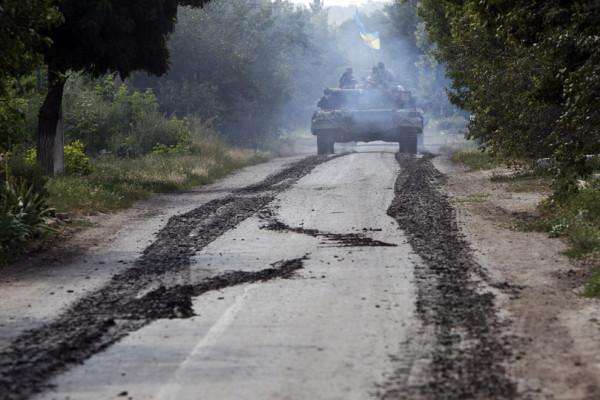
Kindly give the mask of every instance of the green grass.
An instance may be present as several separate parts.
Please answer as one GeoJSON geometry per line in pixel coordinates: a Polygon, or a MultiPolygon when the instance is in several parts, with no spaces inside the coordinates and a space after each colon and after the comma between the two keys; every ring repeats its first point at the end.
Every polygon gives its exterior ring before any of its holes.
{"type": "Polygon", "coordinates": [[[48,190],[50,194],[49,203],[60,212],[66,212],[76,215],[82,215],[100,212],[108,212],[129,207],[136,201],[147,198],[153,193],[165,193],[183,190],[213,182],[242,167],[264,161],[265,157],[250,151],[221,149],[211,152],[198,152],[192,155],[150,155],[135,159],[104,158],[93,161],[94,171],[86,176],[62,176],[51,179],[48,184],[48,190]]]}
{"type": "MultiPolygon", "coordinates": [[[[576,193],[558,200],[550,198],[539,205],[540,217],[519,221],[515,226],[518,230],[545,232],[551,237],[559,237],[564,239],[569,246],[563,255],[578,260],[584,260],[585,264],[600,266],[600,181],[596,180],[592,182],[585,188],[576,193]]],[[[582,296],[594,298],[600,297],[600,269],[597,269],[585,284],[582,296]]]]}
{"type": "Polygon", "coordinates": [[[481,170],[490,170],[503,164],[497,159],[493,157],[487,152],[474,149],[468,149],[466,150],[460,150],[453,153],[451,159],[453,162],[464,165],[474,171],[481,170]]]}
{"type": "Polygon", "coordinates": [[[532,177],[528,178],[524,178],[511,182],[508,189],[512,192],[517,193],[532,193],[549,192],[551,187],[552,181],[550,178],[545,178],[541,177],[539,178],[532,177]]]}
{"type": "Polygon", "coordinates": [[[507,189],[512,192],[517,193],[530,193],[551,192],[552,178],[548,173],[541,171],[536,171],[527,169],[508,175],[495,175],[491,177],[491,181],[497,183],[507,183],[508,185],[507,189]]]}
{"type": "Polygon", "coordinates": [[[523,229],[527,230],[548,232],[551,237],[563,237],[567,242],[570,248],[564,253],[570,257],[579,259],[600,252],[600,181],[593,181],[586,188],[559,201],[552,198],[542,203],[539,208],[540,218],[526,224],[523,229]]]}
{"type": "Polygon", "coordinates": [[[584,288],[583,295],[590,298],[596,298],[600,297],[600,270],[596,270],[592,275],[586,284],[584,288]]]}
{"type": "Polygon", "coordinates": [[[490,195],[489,193],[475,193],[470,195],[462,197],[457,198],[456,202],[459,203],[481,203],[485,202],[490,195]]]}

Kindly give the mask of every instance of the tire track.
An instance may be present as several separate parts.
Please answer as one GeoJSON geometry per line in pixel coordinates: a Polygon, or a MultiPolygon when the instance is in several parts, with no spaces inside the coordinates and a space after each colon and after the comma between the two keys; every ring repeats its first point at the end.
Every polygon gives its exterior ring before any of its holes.
{"type": "Polygon", "coordinates": [[[511,356],[508,340],[502,336],[503,327],[497,316],[493,294],[485,291],[471,278],[475,275],[483,276],[482,268],[474,261],[468,244],[460,234],[453,209],[445,195],[435,187],[444,178],[433,166],[430,161],[397,155],[401,170],[395,186],[396,196],[388,211],[406,233],[413,249],[421,258],[426,266],[416,268],[415,273],[418,288],[417,311],[426,330],[433,332],[434,342],[425,383],[399,388],[395,382],[404,382],[405,370],[398,370],[381,390],[380,399],[513,399],[517,397],[516,386],[507,376],[504,364],[511,356]]]}

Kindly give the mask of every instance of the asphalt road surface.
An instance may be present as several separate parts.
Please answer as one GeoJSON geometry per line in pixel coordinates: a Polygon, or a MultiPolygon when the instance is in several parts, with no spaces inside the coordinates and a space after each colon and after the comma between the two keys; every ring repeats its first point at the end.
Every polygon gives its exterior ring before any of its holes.
{"type": "MultiPolygon", "coordinates": [[[[229,182],[184,195],[180,205],[167,210],[159,221],[155,216],[138,222],[139,228],[127,227],[110,246],[96,248],[87,261],[75,260],[72,268],[90,273],[92,265],[107,265],[104,274],[75,297],[30,305],[27,319],[15,311],[27,293],[14,289],[13,326],[5,329],[0,346],[0,399],[103,399],[122,398],[168,400],[177,399],[411,399],[514,398],[515,388],[502,367],[510,356],[500,332],[492,293],[456,229],[452,208],[435,186],[441,178],[428,160],[398,156],[393,151],[369,147],[363,152],[277,161],[255,168],[255,175],[243,172],[229,182]]],[[[65,279],[54,275],[47,280],[65,279]]]]}

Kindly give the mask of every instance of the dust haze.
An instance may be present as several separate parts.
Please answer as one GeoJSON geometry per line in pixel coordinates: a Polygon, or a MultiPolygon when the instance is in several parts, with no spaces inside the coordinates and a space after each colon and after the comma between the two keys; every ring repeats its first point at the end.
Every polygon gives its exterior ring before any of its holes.
{"type": "MultiPolygon", "coordinates": [[[[139,89],[150,89],[156,93],[161,107],[169,115],[198,118],[208,122],[224,137],[233,144],[249,147],[272,149],[291,137],[310,138],[310,120],[324,89],[338,86],[339,78],[347,67],[353,67],[358,81],[365,79],[377,62],[384,62],[401,85],[412,92],[417,102],[430,121],[444,120],[449,132],[460,132],[466,121],[448,102],[445,87],[447,83],[443,67],[433,62],[427,51],[421,23],[413,3],[367,2],[359,6],[330,5],[327,1],[315,0],[306,5],[286,1],[254,0],[216,1],[210,3],[201,10],[182,7],[179,11],[177,28],[170,38],[171,68],[167,76],[155,77],[139,74],[132,80],[139,89]],[[357,11],[367,30],[380,33],[381,50],[373,50],[362,41],[354,15],[357,11]]],[[[437,136],[434,142],[443,144],[449,137],[437,136]]],[[[437,127],[428,131],[440,131],[437,127]]]]}

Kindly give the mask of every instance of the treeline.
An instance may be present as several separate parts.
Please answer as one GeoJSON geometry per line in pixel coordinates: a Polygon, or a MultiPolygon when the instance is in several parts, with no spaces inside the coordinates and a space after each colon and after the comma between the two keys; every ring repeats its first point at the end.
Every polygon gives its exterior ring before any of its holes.
{"type": "Polygon", "coordinates": [[[151,89],[157,96],[162,109],[167,115],[193,116],[212,121],[222,134],[235,144],[256,147],[272,141],[283,130],[299,125],[306,126],[316,101],[325,86],[337,80],[338,70],[344,66],[344,61],[338,51],[321,2],[315,0],[311,8],[301,8],[289,2],[233,0],[229,1],[213,1],[202,9],[183,7],[179,9],[177,26],[169,41],[170,68],[166,76],[154,77],[144,74],[136,74],[132,81],[135,86],[143,90],[151,89]]]}
{"type": "Polygon", "coordinates": [[[533,160],[547,157],[553,159],[560,192],[573,191],[576,178],[588,176],[592,167],[586,156],[600,153],[600,2],[593,1],[534,0],[530,1],[432,0],[420,0],[419,15],[425,20],[427,33],[435,46],[432,50],[438,60],[446,65],[452,84],[450,95],[453,103],[471,113],[470,136],[501,157],[533,160]]]}
{"type": "Polygon", "coordinates": [[[232,144],[255,148],[267,146],[283,132],[307,127],[316,103],[324,87],[335,85],[345,67],[354,66],[359,75],[366,76],[377,61],[385,61],[407,87],[415,92],[421,107],[439,117],[456,113],[444,96],[444,68],[432,58],[415,1],[390,3],[381,11],[362,16],[368,28],[382,33],[382,51],[374,51],[362,44],[355,21],[349,20],[339,27],[329,26],[327,11],[322,0],[313,0],[309,7],[300,7],[288,1],[255,0],[209,1],[171,0],[163,4],[138,2],[119,3],[98,1],[7,0],[0,17],[7,29],[0,32],[4,57],[0,66],[0,152],[18,145],[37,148],[37,162],[48,175],[63,171],[61,147],[73,140],[81,141],[90,155],[106,152],[128,156],[148,153],[156,145],[173,146],[177,120],[191,119],[210,125],[232,144]]]}
{"type": "Polygon", "coordinates": [[[64,172],[64,162],[63,99],[69,75],[82,73],[97,78],[109,73],[118,74],[122,80],[135,71],[142,70],[158,75],[164,74],[168,69],[169,54],[166,44],[169,35],[174,29],[178,7],[186,5],[201,7],[207,0],[130,1],[126,2],[111,1],[43,0],[4,0],[0,9],[0,51],[2,55],[0,65],[0,89],[1,115],[0,122],[2,131],[10,132],[11,139],[27,136],[27,132],[18,132],[18,121],[23,119],[22,104],[14,101],[16,97],[26,97],[27,93],[20,82],[36,70],[38,83],[37,89],[43,88],[44,98],[39,107],[35,136],[37,164],[46,175],[64,172]]]}
{"type": "Polygon", "coordinates": [[[91,155],[106,152],[122,155],[138,155],[148,153],[156,145],[173,146],[178,121],[193,120],[212,127],[232,144],[256,148],[272,142],[282,131],[307,126],[315,104],[324,87],[335,83],[346,61],[339,51],[322,2],[317,0],[309,7],[299,7],[288,1],[257,0],[213,1],[202,7],[207,1],[171,1],[164,5],[155,4],[149,8],[135,2],[126,6],[110,2],[43,1],[29,0],[23,2],[10,0],[0,17],[12,31],[0,45],[9,57],[2,59],[0,82],[0,153],[18,146],[37,148],[38,163],[47,174],[63,171],[61,146],[73,140],[80,140],[91,155]]]}

